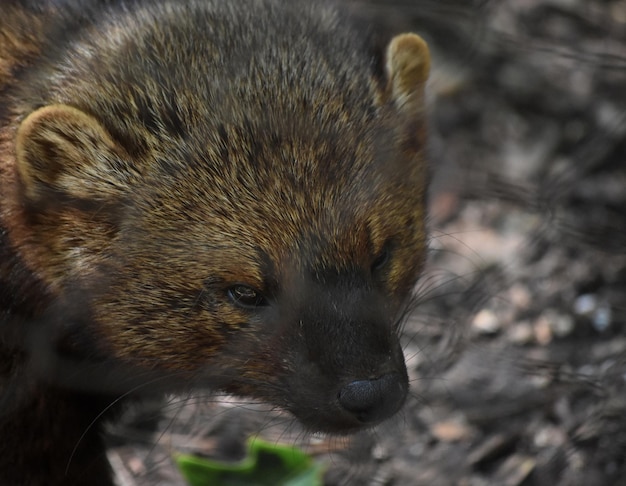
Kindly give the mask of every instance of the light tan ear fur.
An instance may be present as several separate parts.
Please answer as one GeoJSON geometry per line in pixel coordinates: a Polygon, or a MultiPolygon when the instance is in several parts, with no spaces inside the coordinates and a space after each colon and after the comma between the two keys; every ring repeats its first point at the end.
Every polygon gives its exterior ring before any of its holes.
{"type": "Polygon", "coordinates": [[[80,199],[96,199],[101,200],[119,193],[119,186],[124,181],[119,162],[124,152],[95,118],[75,108],[64,105],[51,105],[39,109],[26,117],[19,127],[16,139],[16,157],[17,167],[26,199],[35,202],[48,194],[61,194],[68,197],[80,199]]]}
{"type": "Polygon", "coordinates": [[[386,68],[388,80],[388,96],[399,110],[412,112],[421,111],[423,104],[424,90],[430,71],[430,56],[428,47],[425,41],[417,35],[409,33],[399,35],[393,38],[387,48],[386,68]]]}

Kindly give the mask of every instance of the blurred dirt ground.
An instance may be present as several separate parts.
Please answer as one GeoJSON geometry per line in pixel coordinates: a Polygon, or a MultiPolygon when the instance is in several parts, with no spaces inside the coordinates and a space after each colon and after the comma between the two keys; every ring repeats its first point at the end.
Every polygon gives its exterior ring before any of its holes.
{"type": "Polygon", "coordinates": [[[426,36],[433,50],[434,66],[430,90],[432,182],[431,201],[431,251],[429,267],[418,287],[419,306],[404,327],[404,343],[412,385],[410,401],[397,418],[375,430],[345,439],[303,434],[291,417],[231,398],[199,394],[192,397],[171,397],[161,417],[150,404],[128,411],[122,424],[111,428],[112,442],[109,455],[121,486],[184,484],[170,461],[174,450],[228,459],[241,458],[247,436],[258,434],[274,442],[300,444],[327,466],[326,485],[608,486],[626,483],[626,1],[592,0],[405,0],[358,1],[355,8],[389,24],[397,31],[414,30],[426,36]]]}

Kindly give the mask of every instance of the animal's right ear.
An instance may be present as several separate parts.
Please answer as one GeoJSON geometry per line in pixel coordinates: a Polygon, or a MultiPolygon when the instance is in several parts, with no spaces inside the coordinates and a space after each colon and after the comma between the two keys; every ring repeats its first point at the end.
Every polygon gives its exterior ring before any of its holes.
{"type": "Polygon", "coordinates": [[[386,53],[386,71],[387,85],[382,101],[392,102],[396,109],[403,113],[410,115],[422,113],[424,103],[424,92],[430,69],[430,56],[428,46],[422,38],[415,34],[402,34],[393,38],[389,44],[386,53]]]}
{"type": "Polygon", "coordinates": [[[125,187],[129,185],[128,175],[120,161],[127,157],[124,150],[113,139],[102,125],[93,117],[75,108],[65,105],[50,105],[37,110],[25,118],[18,129],[16,141],[16,160],[18,173],[22,184],[22,196],[27,204],[40,208],[53,201],[57,204],[88,202],[105,203],[119,197],[125,187]]]}

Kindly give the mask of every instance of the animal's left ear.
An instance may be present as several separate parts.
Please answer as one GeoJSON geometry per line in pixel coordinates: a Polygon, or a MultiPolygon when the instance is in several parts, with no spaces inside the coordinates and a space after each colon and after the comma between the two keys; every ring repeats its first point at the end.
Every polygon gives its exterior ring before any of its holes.
{"type": "Polygon", "coordinates": [[[119,198],[122,192],[128,188],[130,179],[122,160],[127,157],[122,148],[96,119],[84,112],[67,105],[51,105],[39,109],[27,116],[19,127],[16,137],[16,163],[22,186],[22,197],[24,202],[43,210],[52,202],[63,201],[67,203],[80,200],[110,203],[119,198]]]}
{"type": "Polygon", "coordinates": [[[430,69],[430,56],[428,46],[422,38],[415,34],[402,34],[393,38],[387,47],[386,58],[386,68],[387,86],[384,101],[392,102],[396,109],[408,115],[422,113],[424,104],[424,91],[430,69]]]}

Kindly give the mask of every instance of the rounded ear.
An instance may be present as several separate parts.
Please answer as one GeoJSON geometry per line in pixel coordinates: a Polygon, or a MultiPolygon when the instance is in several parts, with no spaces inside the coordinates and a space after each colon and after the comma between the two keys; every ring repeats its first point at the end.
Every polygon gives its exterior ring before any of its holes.
{"type": "Polygon", "coordinates": [[[124,151],[112,138],[101,124],[93,117],[75,108],[64,105],[51,105],[38,109],[27,117],[18,128],[16,142],[16,162],[23,189],[23,195],[29,203],[42,203],[51,198],[58,200],[90,200],[103,201],[119,195],[124,186],[128,185],[128,174],[122,161],[126,156],[124,151]]]}
{"type": "Polygon", "coordinates": [[[387,47],[386,68],[388,83],[386,98],[394,104],[401,111],[409,113],[418,113],[422,111],[424,99],[424,89],[430,72],[430,56],[428,47],[425,41],[417,35],[408,33],[399,35],[393,38],[387,47]]]}

